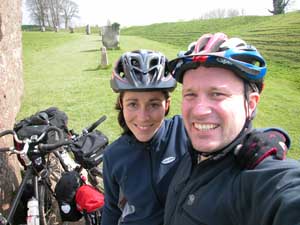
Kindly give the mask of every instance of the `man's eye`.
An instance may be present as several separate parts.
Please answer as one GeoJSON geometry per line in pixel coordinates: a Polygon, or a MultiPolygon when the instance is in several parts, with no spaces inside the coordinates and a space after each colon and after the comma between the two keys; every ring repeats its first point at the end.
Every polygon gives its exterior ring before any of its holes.
{"type": "Polygon", "coordinates": [[[216,96],[216,97],[220,96],[224,96],[226,94],[219,92],[214,92],[213,91],[212,96],[216,96]]]}
{"type": "Polygon", "coordinates": [[[184,93],[183,97],[191,97],[195,96],[195,94],[190,92],[188,93],[184,93]]]}

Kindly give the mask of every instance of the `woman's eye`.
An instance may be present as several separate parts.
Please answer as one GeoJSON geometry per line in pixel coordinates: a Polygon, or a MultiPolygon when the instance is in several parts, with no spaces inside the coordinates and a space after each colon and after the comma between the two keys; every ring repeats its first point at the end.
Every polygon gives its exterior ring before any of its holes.
{"type": "Polygon", "coordinates": [[[152,108],[159,108],[160,106],[161,105],[157,103],[153,103],[149,106],[152,108]]]}
{"type": "Polygon", "coordinates": [[[133,103],[128,103],[127,106],[129,108],[136,108],[137,106],[137,104],[132,102],[133,103]]]}
{"type": "Polygon", "coordinates": [[[157,108],[161,107],[161,104],[153,104],[153,107],[157,108]]]}

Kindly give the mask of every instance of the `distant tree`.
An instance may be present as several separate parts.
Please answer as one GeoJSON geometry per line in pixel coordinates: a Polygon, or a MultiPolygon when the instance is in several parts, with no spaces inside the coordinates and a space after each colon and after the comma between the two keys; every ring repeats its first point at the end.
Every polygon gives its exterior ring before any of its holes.
{"type": "Polygon", "coordinates": [[[76,18],[80,17],[78,16],[79,12],[79,6],[74,2],[70,0],[63,0],[62,3],[61,8],[62,6],[62,16],[64,20],[65,28],[66,30],[69,26],[69,24],[72,19],[76,17],[76,18]]]}
{"type": "Polygon", "coordinates": [[[45,16],[47,12],[46,11],[47,0],[26,0],[27,9],[29,10],[30,16],[34,23],[35,23],[41,26],[45,26],[46,24],[45,16]]]}
{"type": "Polygon", "coordinates": [[[227,12],[227,17],[235,17],[240,15],[240,12],[236,9],[228,9],[227,12]]]}
{"type": "Polygon", "coordinates": [[[78,17],[79,9],[77,4],[71,0],[26,0],[26,6],[30,13],[30,16],[33,22],[41,26],[49,26],[55,28],[53,29],[60,27],[61,23],[64,22],[66,29],[69,24],[74,17],[78,17]]]}
{"type": "Polygon", "coordinates": [[[61,6],[62,0],[48,0],[50,16],[53,28],[57,29],[60,25],[60,20],[61,6]]]}
{"type": "Polygon", "coordinates": [[[206,19],[219,18],[225,18],[226,16],[226,10],[224,9],[215,9],[213,10],[212,10],[206,13],[202,16],[202,19],[206,19]]]}
{"type": "Polygon", "coordinates": [[[215,9],[208,12],[204,14],[201,18],[201,19],[205,19],[220,18],[233,17],[241,15],[239,14],[244,14],[244,12],[243,11],[239,12],[239,10],[235,9],[222,9],[218,8],[220,9],[215,9]]]}
{"type": "Polygon", "coordinates": [[[285,10],[288,5],[290,1],[291,0],[273,0],[273,10],[267,10],[270,12],[274,15],[283,14],[285,13],[285,10]]]}
{"type": "Polygon", "coordinates": [[[246,13],[245,14],[245,9],[241,9],[240,12],[240,16],[244,16],[246,13]]]}

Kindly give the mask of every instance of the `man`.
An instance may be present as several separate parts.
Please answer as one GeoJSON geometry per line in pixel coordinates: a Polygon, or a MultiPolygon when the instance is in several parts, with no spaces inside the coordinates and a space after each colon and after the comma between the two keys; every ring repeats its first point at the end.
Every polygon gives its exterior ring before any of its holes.
{"type": "MultiPolygon", "coordinates": [[[[165,210],[165,225],[237,225],[291,225],[300,224],[300,163],[294,160],[278,160],[279,156],[275,153],[273,148],[255,143],[255,133],[262,135],[260,131],[251,129],[251,120],[253,119],[263,86],[263,79],[266,73],[266,65],[264,59],[254,47],[246,44],[243,40],[236,38],[228,39],[226,35],[221,33],[203,35],[199,40],[191,45],[188,51],[169,63],[170,68],[176,80],[182,84],[182,113],[185,126],[193,147],[190,151],[182,160],[170,185],[165,210]],[[236,153],[242,153],[246,155],[254,151],[265,152],[260,161],[250,165],[247,170],[242,170],[236,153]],[[252,143],[249,148],[244,147],[247,142],[252,143]]],[[[277,132],[270,132],[266,137],[267,139],[282,138],[282,143],[289,144],[285,136],[277,132]]]]}

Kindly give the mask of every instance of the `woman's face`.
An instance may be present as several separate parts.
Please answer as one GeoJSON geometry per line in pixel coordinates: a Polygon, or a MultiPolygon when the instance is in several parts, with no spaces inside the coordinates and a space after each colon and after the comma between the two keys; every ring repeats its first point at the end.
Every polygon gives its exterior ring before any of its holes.
{"type": "Polygon", "coordinates": [[[137,139],[142,142],[146,142],[150,140],[155,134],[160,127],[165,117],[165,114],[169,107],[170,99],[166,99],[164,94],[160,91],[142,92],[137,92],[125,91],[122,100],[122,105],[124,117],[126,123],[128,127],[137,139]]]}

